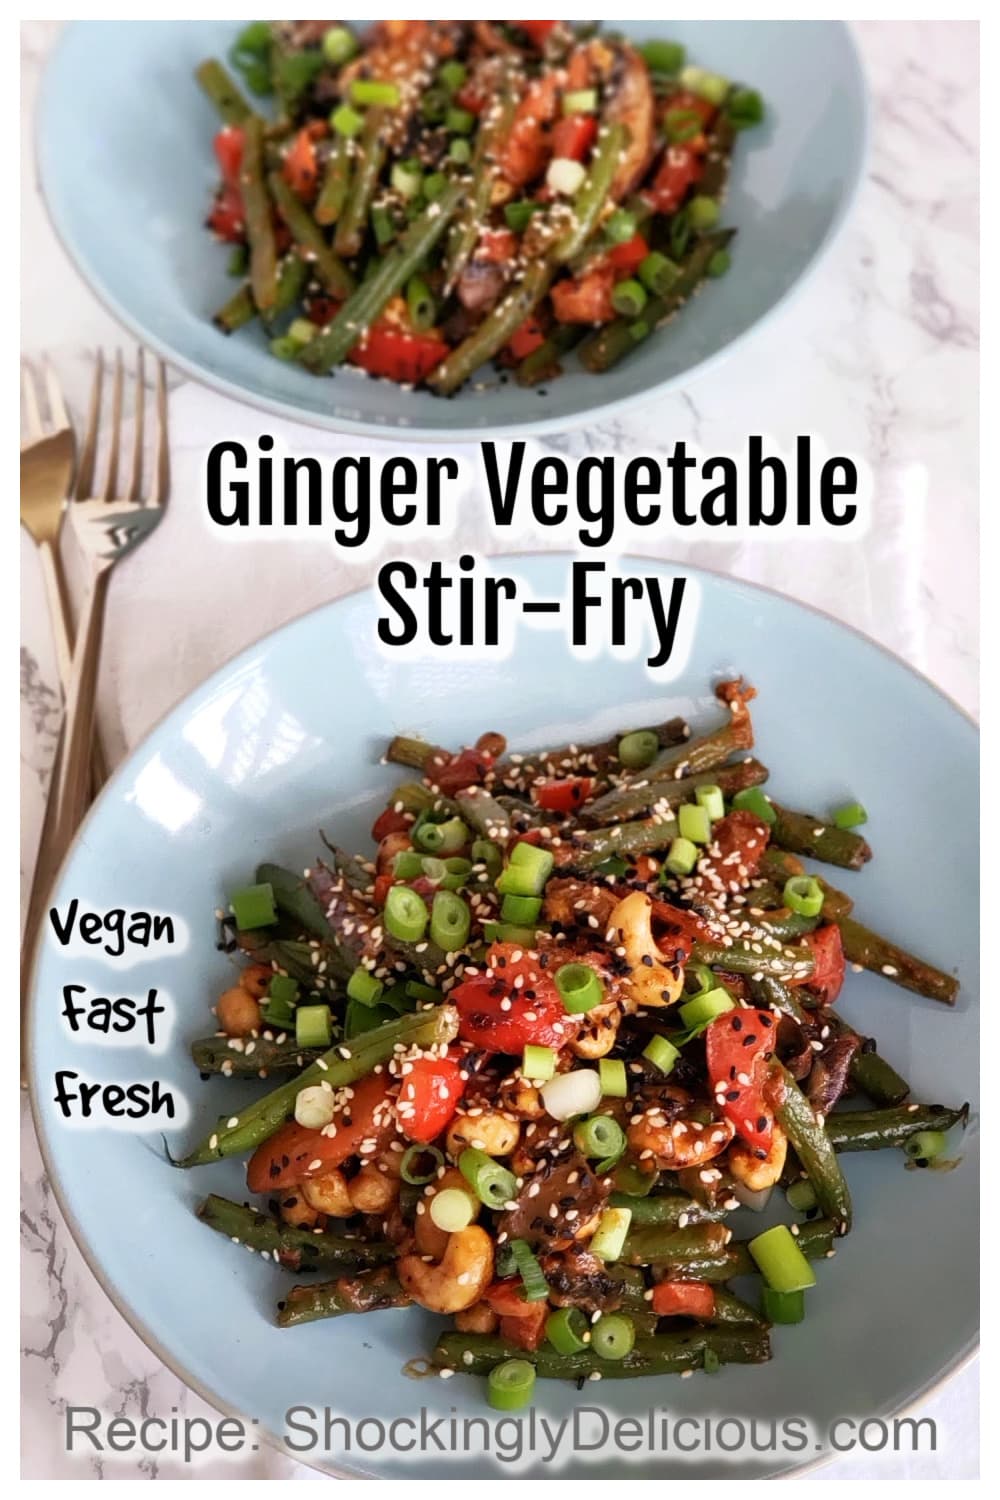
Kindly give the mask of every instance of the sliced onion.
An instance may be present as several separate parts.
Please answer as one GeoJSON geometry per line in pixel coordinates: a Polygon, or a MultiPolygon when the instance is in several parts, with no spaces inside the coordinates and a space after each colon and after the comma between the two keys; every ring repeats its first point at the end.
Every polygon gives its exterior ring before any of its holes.
{"type": "Polygon", "coordinates": [[[550,189],[565,196],[574,196],[586,178],[586,169],[582,163],[570,158],[554,158],[550,164],[547,172],[546,181],[550,189]]]}
{"type": "Polygon", "coordinates": [[[751,1190],[740,1182],[736,1182],[733,1188],[733,1194],[743,1206],[757,1213],[763,1212],[767,1206],[773,1191],[773,1187],[769,1187],[759,1190],[751,1190]]]}
{"type": "Polygon", "coordinates": [[[294,1111],[295,1120],[302,1127],[312,1129],[321,1129],[332,1121],[335,1111],[333,1090],[320,1084],[303,1088],[296,1096],[294,1111]]]}
{"type": "Polygon", "coordinates": [[[558,1075],[545,1084],[541,1091],[543,1103],[547,1112],[556,1120],[565,1121],[590,1112],[597,1108],[602,1096],[599,1072],[592,1069],[577,1069],[570,1072],[558,1075]]]}

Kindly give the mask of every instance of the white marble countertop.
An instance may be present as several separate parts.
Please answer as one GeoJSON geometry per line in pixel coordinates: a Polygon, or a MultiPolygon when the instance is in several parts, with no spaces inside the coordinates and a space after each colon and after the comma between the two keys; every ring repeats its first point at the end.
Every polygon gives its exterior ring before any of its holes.
{"type": "MultiPolygon", "coordinates": [[[[977,688],[977,426],[978,40],[975,22],[863,22],[857,28],[874,97],[874,143],[868,178],[850,223],[810,284],[745,350],[684,391],[595,429],[551,441],[564,452],[652,450],[658,430],[724,453],[749,431],[767,433],[786,449],[798,433],[818,433],[834,448],[863,456],[875,475],[875,521],[868,539],[854,544],[801,540],[775,547],[742,540],[671,548],[671,556],[779,588],[826,610],[884,642],[974,714],[977,688]]],[[[155,542],[138,552],[116,577],[109,614],[99,715],[113,760],[135,745],[160,714],[236,651],[286,619],[370,580],[375,564],[349,566],[307,541],[249,543],[236,568],[233,552],[190,501],[209,438],[259,430],[251,413],[192,385],[180,385],[171,396],[173,499],[155,542]]],[[[186,1477],[180,1463],[118,1458],[106,1464],[68,1458],[62,1450],[62,1411],[67,1401],[86,1401],[118,1414],[196,1412],[203,1404],[147,1350],[104,1296],[60,1219],[25,1109],[23,1137],[22,1431],[23,1475],[31,1478],[186,1477]]],[[[129,342],[78,277],[54,237],[35,185],[31,129],[39,76],[58,23],[29,21],[22,27],[22,353],[27,359],[52,358],[77,415],[84,411],[94,349],[129,342]]],[[[22,886],[29,880],[58,718],[54,666],[32,546],[22,532],[22,886]]],[[[921,1410],[938,1421],[938,1452],[913,1458],[843,1458],[819,1471],[816,1478],[971,1478],[977,1474],[978,1375],[973,1364],[930,1398],[921,1410]]],[[[312,1472],[274,1452],[208,1463],[196,1476],[313,1479],[312,1472]]],[[[455,548],[498,551],[479,508],[467,511],[455,548]]],[[[338,440],[287,428],[289,446],[335,452],[338,440]]]]}

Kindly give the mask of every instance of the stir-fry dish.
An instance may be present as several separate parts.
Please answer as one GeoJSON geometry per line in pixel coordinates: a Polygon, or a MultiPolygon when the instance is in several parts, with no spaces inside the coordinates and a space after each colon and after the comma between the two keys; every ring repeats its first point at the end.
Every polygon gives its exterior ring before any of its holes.
{"type": "Polygon", "coordinates": [[[207,223],[212,234],[232,246],[231,270],[241,283],[214,321],[227,334],[259,318],[275,355],[323,375],[348,362],[369,374],[449,396],[491,359],[531,387],[560,375],[560,359],[576,346],[585,370],[605,372],[676,314],[703,282],[727,272],[734,233],[720,219],[735,137],[764,118],[760,94],[690,61],[679,44],[657,40],[636,48],[621,35],[563,21],[412,21],[379,21],[358,36],[341,22],[255,22],[238,35],[230,59],[240,84],[217,59],[203,62],[196,77],[222,118],[214,146],[222,179],[207,223]],[[270,101],[266,116],[241,86],[270,101]]]}
{"type": "Polygon", "coordinates": [[[210,1196],[198,1211],[208,1226],[304,1278],[278,1304],[280,1327],[416,1304],[451,1320],[430,1356],[430,1369],[486,1376],[489,1403],[507,1411],[529,1403],[537,1375],[582,1380],[705,1370],[770,1358],[769,1327],[803,1320],[811,1287],[853,1219],[840,1154],[901,1147],[909,1166],[944,1168],[947,1131],[966,1122],[969,1108],[913,1102],[907,1080],[835,1008],[848,968],[870,970],[903,989],[952,1005],[957,981],[858,922],[847,894],[805,869],[802,856],[856,871],[871,857],[857,802],[821,818],[784,807],[762,791],[769,772],[754,756],[748,685],[728,680],[715,688],[725,722],[701,736],[677,719],[592,744],[513,754],[495,732],[456,753],[416,738],[395,737],[386,758],[418,774],[397,787],[373,828],[373,860],[333,847],[302,874],[266,863],[220,915],[222,945],[243,967],[214,1007],[219,1030],[191,1048],[202,1075],[288,1077],[255,1103],[225,1116],[178,1165],[190,1168],[245,1154],[250,1204],[210,1196]],[[742,1206],[761,1210],[773,1193],[779,1221],[746,1239],[735,1238],[726,1218],[742,1206]]]}

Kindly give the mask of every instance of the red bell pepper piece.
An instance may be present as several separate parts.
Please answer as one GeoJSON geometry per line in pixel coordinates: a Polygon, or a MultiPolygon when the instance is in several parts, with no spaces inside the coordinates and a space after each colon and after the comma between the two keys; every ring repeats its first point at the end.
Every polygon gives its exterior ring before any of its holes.
{"type": "Polygon", "coordinates": [[[668,146],[652,183],[643,195],[657,213],[672,214],[680,207],[689,190],[700,178],[704,169],[700,154],[688,144],[668,146]]]}
{"type": "Polygon", "coordinates": [[[319,180],[319,170],[315,143],[318,135],[327,133],[322,122],[313,122],[298,131],[282,162],[282,176],[295,193],[304,200],[310,201],[316,193],[319,180]]]}
{"type": "Polygon", "coordinates": [[[545,341],[545,335],[534,316],[529,316],[514,333],[509,342],[507,347],[514,359],[520,362],[536,351],[545,341]]]}
{"type": "Polygon", "coordinates": [[[764,1085],[775,1042],[775,1017],[771,1011],[744,1008],[728,1012],[712,1022],[705,1032],[707,1069],[716,1105],[732,1124],[740,1137],[763,1158],[770,1150],[773,1127],[773,1111],[765,1098],[764,1085]]]}
{"type": "Polygon", "coordinates": [[[247,1187],[253,1193],[275,1192],[329,1171],[358,1153],[362,1142],[372,1140],[375,1144],[372,1160],[395,1133],[395,1122],[388,1094],[388,1075],[371,1074],[351,1085],[352,1094],[334,1118],[335,1134],[325,1134],[323,1130],[304,1127],[293,1120],[282,1127],[256,1150],[248,1163],[247,1187]]]}
{"type": "Polygon", "coordinates": [[[636,233],[631,239],[610,249],[607,253],[607,258],[618,273],[628,276],[635,272],[649,254],[649,247],[642,233],[636,233]]]}
{"type": "Polygon", "coordinates": [[[604,324],[610,321],[616,316],[612,301],[616,275],[614,268],[605,262],[595,267],[578,280],[568,279],[557,281],[550,290],[555,318],[562,323],[604,324]]]}
{"type": "Polygon", "coordinates": [[[575,811],[591,796],[594,786],[594,777],[570,777],[542,782],[532,788],[532,798],[538,806],[546,810],[567,813],[575,811]]]}
{"type": "Polygon", "coordinates": [[[380,814],[372,826],[371,833],[372,839],[378,843],[391,834],[408,832],[412,821],[404,812],[397,812],[394,807],[389,807],[380,814]]]}
{"type": "Polygon", "coordinates": [[[245,237],[245,214],[241,195],[237,187],[229,184],[224,184],[217,194],[207,222],[208,228],[223,241],[229,243],[241,243],[245,237]]]}
{"type": "Polygon", "coordinates": [[[365,339],[354,347],[348,356],[351,362],[375,376],[406,384],[420,384],[448,354],[448,347],[444,340],[433,334],[415,333],[380,320],[371,327],[365,339]]]}
{"type": "Polygon", "coordinates": [[[585,160],[596,138],[598,127],[596,116],[580,113],[564,117],[557,123],[552,133],[551,141],[553,157],[581,162],[585,160]]]}
{"type": "Polygon", "coordinates": [[[538,960],[513,944],[495,943],[489,949],[487,973],[465,981],[453,989],[450,996],[459,1011],[459,1034],[462,1039],[483,1050],[521,1056],[525,1045],[543,1045],[557,1050],[571,1040],[578,1028],[574,1018],[567,1013],[553,981],[546,970],[539,967],[538,960]]]}
{"type": "Polygon", "coordinates": [[[412,1141],[424,1144],[431,1142],[448,1127],[467,1084],[458,1061],[450,1056],[441,1058],[425,1056],[403,1065],[406,1070],[399,1091],[396,1108],[400,1130],[412,1141]]]}
{"type": "Polygon", "coordinates": [[[214,136],[213,147],[222,175],[224,183],[231,185],[238,185],[242,162],[245,137],[243,129],[237,126],[225,126],[214,136]]]}
{"type": "Polygon", "coordinates": [[[836,924],[826,924],[803,936],[801,942],[812,951],[815,962],[813,974],[805,979],[789,981],[794,985],[801,985],[818,996],[821,1005],[829,1006],[838,998],[844,981],[846,965],[840,929],[836,924]]]}
{"type": "Polygon", "coordinates": [[[661,1316],[683,1316],[705,1321],[710,1320],[715,1313],[715,1292],[712,1284],[695,1281],[661,1281],[653,1289],[651,1303],[654,1312],[661,1316]]]}
{"type": "Polygon", "coordinates": [[[556,24],[556,20],[531,20],[525,21],[512,21],[513,25],[524,31],[536,46],[541,47],[556,24]]]}

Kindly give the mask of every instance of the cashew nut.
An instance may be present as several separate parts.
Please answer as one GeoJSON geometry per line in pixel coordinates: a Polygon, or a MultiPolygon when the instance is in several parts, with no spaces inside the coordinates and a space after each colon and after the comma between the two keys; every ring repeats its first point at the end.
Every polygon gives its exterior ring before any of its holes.
{"type": "Polygon", "coordinates": [[[581,1059],[594,1060],[606,1056],[615,1045],[621,1019],[621,1013],[616,1003],[612,1002],[595,1008],[586,1014],[584,1026],[568,1045],[571,1052],[581,1059]]]}
{"type": "Polygon", "coordinates": [[[425,1192],[417,1204],[414,1226],[414,1235],[416,1247],[421,1254],[440,1259],[444,1254],[449,1236],[448,1232],[439,1228],[434,1222],[430,1214],[430,1201],[439,1192],[449,1188],[458,1189],[468,1194],[470,1203],[474,1203],[476,1217],[480,1206],[467,1181],[457,1167],[450,1167],[425,1188],[425,1192]]]}
{"type": "Polygon", "coordinates": [[[445,1314],[458,1312],[470,1307],[479,1300],[492,1279],[494,1266],[493,1242],[487,1231],[475,1224],[449,1236],[444,1253],[439,1262],[429,1262],[415,1254],[404,1256],[397,1263],[397,1272],[400,1283],[413,1301],[433,1312],[445,1314]]]}
{"type": "Polygon", "coordinates": [[[726,1149],[734,1135],[734,1128],[728,1120],[716,1120],[707,1125],[681,1118],[668,1122],[662,1110],[654,1106],[630,1123],[627,1135],[630,1148],[644,1161],[654,1157],[657,1167],[675,1170],[705,1164],[726,1149]]]}
{"type": "Polygon", "coordinates": [[[660,1007],[674,1002],[682,990],[681,968],[672,969],[664,964],[652,932],[653,902],[644,892],[634,891],[617,904],[611,916],[610,926],[617,930],[612,945],[625,947],[624,958],[632,972],[623,979],[623,987],[630,1002],[636,1007],[660,1007]]]}

